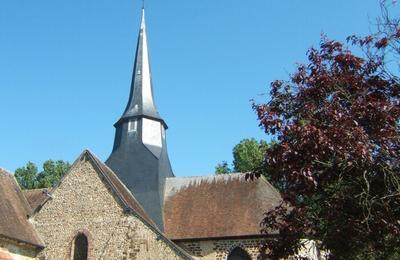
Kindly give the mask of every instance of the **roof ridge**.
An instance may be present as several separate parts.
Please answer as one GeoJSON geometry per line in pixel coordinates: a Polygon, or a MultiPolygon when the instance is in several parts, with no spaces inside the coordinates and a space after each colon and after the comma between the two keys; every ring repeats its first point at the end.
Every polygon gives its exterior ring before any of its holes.
{"type": "Polygon", "coordinates": [[[21,191],[25,192],[38,191],[42,190],[41,191],[52,189],[50,188],[36,188],[34,189],[25,189],[21,191]]]}
{"type": "Polygon", "coordinates": [[[230,176],[233,176],[244,175],[248,173],[237,172],[233,172],[235,173],[218,174],[209,175],[205,175],[187,176],[181,176],[167,177],[167,179],[172,179],[176,178],[181,179],[200,178],[211,178],[218,177],[222,178],[230,176]]]}
{"type": "Polygon", "coordinates": [[[9,174],[9,175],[13,175],[14,174],[10,171],[4,168],[0,167],[0,173],[9,174]]]}

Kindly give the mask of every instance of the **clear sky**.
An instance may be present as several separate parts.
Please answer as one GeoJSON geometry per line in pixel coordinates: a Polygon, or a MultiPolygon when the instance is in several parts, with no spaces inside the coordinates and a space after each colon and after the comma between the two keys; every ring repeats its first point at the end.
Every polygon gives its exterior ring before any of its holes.
{"type": "MultiPolygon", "coordinates": [[[[322,31],[332,38],[342,40],[349,34],[367,34],[379,12],[378,0],[253,0],[249,1],[237,0],[146,0],[146,18],[152,69],[155,100],[160,113],[169,126],[167,137],[170,160],[177,176],[211,174],[219,161],[232,159],[232,147],[245,137],[267,138],[260,129],[249,100],[253,98],[259,101],[266,100],[270,82],[276,79],[287,79],[297,63],[305,62],[308,47],[318,45],[322,31]]],[[[140,18],[141,1],[135,0],[2,0],[0,4],[0,167],[13,171],[30,160],[40,165],[47,159],[62,159],[72,162],[87,147],[104,161],[111,152],[114,136],[113,125],[121,115],[128,99],[135,48],[140,18]]]]}

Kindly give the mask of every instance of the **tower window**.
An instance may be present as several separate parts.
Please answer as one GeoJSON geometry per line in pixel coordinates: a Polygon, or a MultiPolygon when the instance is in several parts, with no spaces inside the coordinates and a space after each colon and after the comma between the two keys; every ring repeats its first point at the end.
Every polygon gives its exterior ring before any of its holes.
{"type": "Polygon", "coordinates": [[[88,258],[88,240],[86,236],[83,234],[81,233],[77,235],[74,242],[74,247],[73,260],[87,260],[88,258]]]}
{"type": "Polygon", "coordinates": [[[128,124],[128,132],[136,132],[137,130],[137,121],[135,120],[131,121],[129,121],[128,124]]]}
{"type": "Polygon", "coordinates": [[[239,247],[235,247],[230,253],[227,258],[229,260],[251,260],[251,258],[247,252],[241,248],[239,247]]]}

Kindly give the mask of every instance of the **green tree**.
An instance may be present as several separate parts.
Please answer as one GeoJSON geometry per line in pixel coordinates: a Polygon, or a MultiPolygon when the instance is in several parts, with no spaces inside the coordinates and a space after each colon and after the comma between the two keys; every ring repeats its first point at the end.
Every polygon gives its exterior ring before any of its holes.
{"type": "Polygon", "coordinates": [[[258,142],[254,137],[249,139],[244,139],[239,142],[239,144],[235,145],[232,152],[233,154],[233,158],[232,169],[225,160],[224,162],[218,164],[215,168],[215,174],[225,174],[235,172],[250,172],[254,171],[262,166],[264,159],[265,153],[268,146],[267,142],[262,140],[258,142]]]}
{"type": "Polygon", "coordinates": [[[267,142],[263,140],[257,142],[257,140],[253,138],[249,139],[245,139],[241,140],[239,144],[236,145],[233,149],[233,159],[234,157],[233,163],[235,172],[249,172],[253,171],[261,166],[264,160],[265,156],[266,149],[268,148],[267,142]]]}
{"type": "Polygon", "coordinates": [[[44,162],[43,167],[44,170],[40,173],[38,174],[37,179],[40,187],[39,188],[51,187],[55,185],[68,170],[70,168],[70,164],[61,160],[56,161],[50,160],[48,160],[44,162]]]}
{"type": "Polygon", "coordinates": [[[37,179],[38,170],[35,164],[31,162],[29,162],[26,164],[27,165],[17,169],[16,170],[14,175],[22,189],[32,189],[37,188],[37,182],[36,177],[37,179]]]}
{"type": "Polygon", "coordinates": [[[15,177],[22,189],[48,188],[54,186],[69,169],[70,165],[68,162],[60,160],[55,161],[51,160],[48,160],[43,163],[43,171],[39,173],[38,169],[34,163],[30,162],[27,163],[26,166],[19,168],[15,171],[15,177]]]}
{"type": "Polygon", "coordinates": [[[215,173],[216,175],[223,174],[227,174],[232,172],[232,169],[231,169],[226,161],[222,161],[222,163],[218,163],[216,167],[215,168],[215,173]]]}

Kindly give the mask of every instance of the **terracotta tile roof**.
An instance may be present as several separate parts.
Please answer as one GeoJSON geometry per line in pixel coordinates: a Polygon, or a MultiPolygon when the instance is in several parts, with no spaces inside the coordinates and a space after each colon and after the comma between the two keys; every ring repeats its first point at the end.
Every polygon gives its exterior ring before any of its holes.
{"type": "Polygon", "coordinates": [[[48,193],[48,189],[44,188],[42,189],[38,189],[24,190],[22,191],[32,210],[34,211],[46,200],[48,196],[46,194],[48,193]]]}
{"type": "Polygon", "coordinates": [[[31,209],[13,175],[0,168],[0,235],[11,239],[30,244],[36,247],[42,248],[43,244],[28,219],[28,215],[31,213],[31,209]]]}
{"type": "Polygon", "coordinates": [[[278,192],[265,178],[261,178],[254,181],[246,181],[244,174],[229,174],[225,175],[209,176],[204,177],[168,178],[166,184],[166,188],[164,208],[164,217],[165,233],[171,240],[180,239],[205,238],[239,236],[260,235],[260,228],[259,224],[263,218],[263,213],[280,203],[281,198],[278,192]]]}

